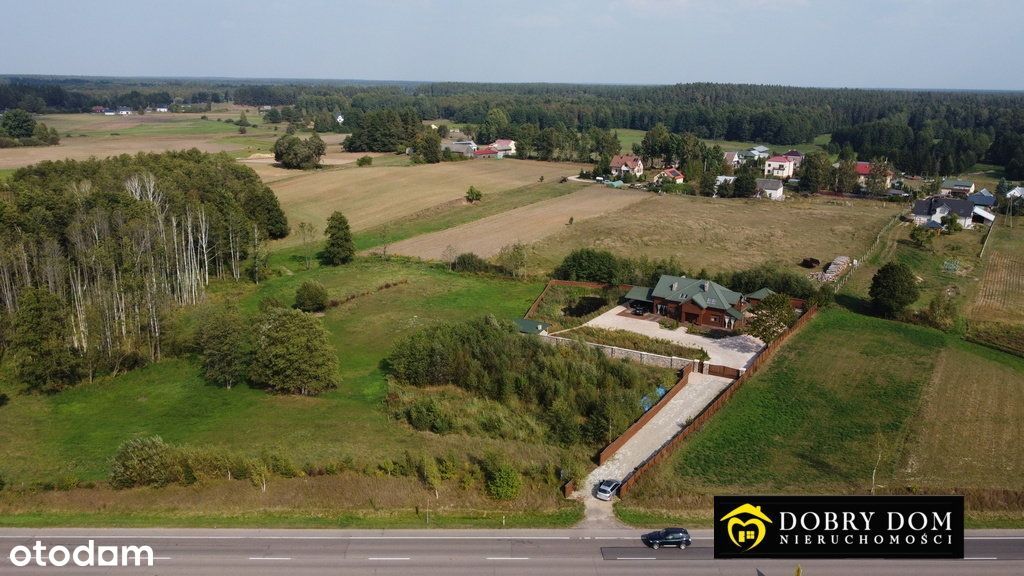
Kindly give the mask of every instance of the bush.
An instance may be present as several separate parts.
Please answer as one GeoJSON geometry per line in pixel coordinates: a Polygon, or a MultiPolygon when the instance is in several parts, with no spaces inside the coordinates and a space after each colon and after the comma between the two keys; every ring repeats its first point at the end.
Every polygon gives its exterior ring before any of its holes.
{"type": "Polygon", "coordinates": [[[468,202],[473,203],[480,201],[482,198],[482,192],[481,192],[473,186],[470,186],[466,193],[465,198],[468,202]]]}
{"type": "Polygon", "coordinates": [[[113,459],[109,479],[112,487],[119,489],[141,486],[164,486],[182,479],[183,475],[179,460],[179,455],[175,448],[167,444],[158,436],[135,438],[122,443],[113,459]]]}
{"type": "Polygon", "coordinates": [[[753,292],[762,288],[768,288],[775,292],[782,293],[799,299],[809,299],[815,294],[816,288],[810,279],[797,273],[779,269],[770,265],[764,265],[753,268],[736,272],[722,274],[715,278],[717,282],[733,290],[744,294],[753,292]]]}
{"type": "Polygon", "coordinates": [[[311,280],[307,280],[302,283],[296,291],[294,307],[305,312],[321,312],[326,309],[328,302],[328,294],[326,288],[318,282],[311,280]]]}
{"type": "Polygon", "coordinates": [[[472,272],[476,273],[483,272],[492,272],[494,267],[490,263],[473,253],[464,253],[457,256],[452,263],[452,270],[462,272],[472,272]]]}
{"type": "Polygon", "coordinates": [[[251,366],[250,380],[254,385],[267,388],[275,392],[314,395],[337,385],[337,357],[326,330],[318,319],[298,310],[271,308],[262,314],[256,326],[254,360],[251,366]]]}
{"type": "Polygon", "coordinates": [[[1,474],[0,475],[0,491],[3,491],[6,486],[6,481],[5,477],[1,474]]]}
{"type": "Polygon", "coordinates": [[[371,166],[373,162],[373,157],[369,156],[363,156],[357,159],[356,164],[359,167],[371,166]]]}
{"type": "Polygon", "coordinates": [[[9,402],[9,398],[6,394],[0,393],[0,407],[4,406],[9,402]]]}
{"type": "Polygon", "coordinates": [[[487,493],[496,500],[514,500],[519,496],[522,486],[522,481],[520,473],[506,461],[498,455],[493,454],[486,456],[482,466],[485,477],[487,493]]]}
{"type": "Polygon", "coordinates": [[[453,429],[453,422],[451,416],[443,412],[439,403],[431,398],[419,398],[406,409],[406,419],[413,428],[423,431],[429,431],[440,434],[448,433],[453,429]]]}
{"type": "Polygon", "coordinates": [[[570,253],[555,270],[554,274],[555,278],[566,280],[600,282],[609,284],[618,282],[620,278],[621,265],[619,260],[611,252],[589,248],[581,248],[570,253]]]}
{"type": "Polygon", "coordinates": [[[873,278],[869,293],[873,306],[883,316],[892,318],[897,316],[908,306],[917,300],[919,293],[916,279],[910,267],[902,262],[885,264],[876,273],[873,278]]]}

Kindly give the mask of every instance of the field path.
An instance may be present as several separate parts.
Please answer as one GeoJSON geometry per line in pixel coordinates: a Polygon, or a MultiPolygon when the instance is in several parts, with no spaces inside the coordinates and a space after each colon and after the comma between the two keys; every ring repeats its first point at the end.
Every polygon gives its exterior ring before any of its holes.
{"type": "Polygon", "coordinates": [[[535,203],[445,230],[414,237],[391,245],[388,252],[427,259],[440,259],[448,246],[454,247],[456,253],[472,252],[482,257],[489,257],[497,254],[502,247],[516,242],[531,243],[565,229],[571,217],[577,222],[622,209],[649,197],[650,193],[594,186],[563,196],[535,203]]]}

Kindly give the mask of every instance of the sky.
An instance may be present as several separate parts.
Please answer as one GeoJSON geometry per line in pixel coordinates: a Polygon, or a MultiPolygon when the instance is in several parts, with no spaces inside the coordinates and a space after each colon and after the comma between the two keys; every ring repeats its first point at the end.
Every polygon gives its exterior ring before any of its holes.
{"type": "Polygon", "coordinates": [[[154,1],[0,0],[5,25],[0,40],[0,74],[351,79],[382,80],[663,84],[698,82],[780,84],[801,86],[1024,90],[1024,55],[1017,34],[1024,17],[1024,0],[366,0],[196,0],[154,1]]]}

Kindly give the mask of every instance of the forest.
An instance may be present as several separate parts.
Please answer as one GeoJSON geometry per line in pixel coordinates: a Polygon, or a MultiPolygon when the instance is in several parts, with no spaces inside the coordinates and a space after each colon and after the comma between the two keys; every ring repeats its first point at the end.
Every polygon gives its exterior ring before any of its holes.
{"type": "Polygon", "coordinates": [[[213,155],[196,150],[119,156],[101,160],[45,162],[17,170],[11,179],[0,186],[0,352],[5,346],[13,354],[18,378],[32,389],[52,392],[102,373],[116,373],[161,358],[174,308],[201,303],[210,278],[242,279],[248,276],[258,279],[265,266],[265,239],[286,237],[290,229],[275,195],[250,168],[239,164],[226,154],[213,155]]]}

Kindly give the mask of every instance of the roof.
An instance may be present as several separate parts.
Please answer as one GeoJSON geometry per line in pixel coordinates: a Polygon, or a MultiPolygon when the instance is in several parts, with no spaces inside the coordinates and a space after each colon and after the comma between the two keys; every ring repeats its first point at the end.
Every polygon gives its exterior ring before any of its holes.
{"type": "Polygon", "coordinates": [[[675,168],[668,168],[661,171],[658,175],[659,178],[665,176],[674,179],[680,179],[685,177],[680,171],[675,168]]]}
{"type": "Polygon", "coordinates": [[[632,170],[641,165],[642,163],[639,157],[635,155],[628,154],[626,155],[615,155],[610,162],[610,166],[613,168],[617,168],[624,165],[628,167],[632,170]]]}
{"type": "Polygon", "coordinates": [[[652,302],[651,295],[652,291],[651,287],[635,286],[628,291],[624,297],[627,300],[636,300],[646,302],[652,302]]]}
{"type": "Polygon", "coordinates": [[[968,200],[933,196],[925,199],[919,200],[915,202],[912,210],[912,215],[923,217],[929,217],[935,214],[938,210],[944,206],[952,213],[962,218],[966,218],[971,217],[974,212],[974,204],[968,200]]]}
{"type": "Polygon", "coordinates": [[[651,296],[677,302],[686,302],[690,301],[702,308],[710,308],[722,310],[727,310],[738,302],[743,295],[709,280],[662,275],[655,287],[651,292],[651,296]]]}
{"type": "Polygon", "coordinates": [[[794,161],[792,159],[783,155],[779,155],[771,157],[766,162],[781,163],[790,163],[794,161]]]}
{"type": "Polygon", "coordinates": [[[1024,187],[1018,186],[1006,193],[1006,198],[1017,198],[1024,197],[1024,187]]]}
{"type": "Polygon", "coordinates": [[[524,318],[522,319],[516,319],[515,324],[521,333],[532,334],[539,334],[547,330],[550,326],[550,324],[534,320],[524,318]]]}
{"type": "Polygon", "coordinates": [[[977,206],[994,206],[997,202],[997,198],[987,190],[983,188],[979,191],[968,196],[967,199],[977,206]]]}
{"type": "Polygon", "coordinates": [[[856,173],[860,176],[866,176],[870,175],[871,166],[870,162],[859,161],[855,163],[855,169],[856,173]]]}
{"type": "Polygon", "coordinates": [[[751,148],[750,147],[750,151],[761,153],[766,153],[770,150],[769,149],[768,147],[762,145],[758,145],[751,148]]]}
{"type": "Polygon", "coordinates": [[[775,292],[768,288],[762,288],[754,292],[745,295],[746,299],[751,299],[762,300],[768,296],[774,294],[775,292]]]}
{"type": "Polygon", "coordinates": [[[954,179],[944,179],[940,187],[944,189],[947,188],[953,189],[954,188],[970,188],[975,185],[973,182],[964,180],[954,179]]]}
{"type": "Polygon", "coordinates": [[[479,148],[473,151],[474,155],[496,155],[500,151],[492,147],[485,147],[483,148],[479,148]]]}
{"type": "Polygon", "coordinates": [[[498,139],[491,145],[495,148],[502,149],[510,149],[515,146],[515,141],[510,139],[498,139]]]}
{"type": "Polygon", "coordinates": [[[783,184],[780,180],[772,179],[756,179],[756,185],[758,189],[768,191],[783,190],[783,184]]]}
{"type": "Polygon", "coordinates": [[[740,153],[736,152],[725,152],[724,155],[724,159],[727,161],[735,162],[738,158],[740,153]]]}
{"type": "Polygon", "coordinates": [[[996,218],[994,214],[985,209],[980,206],[975,206],[973,209],[973,214],[981,217],[986,220],[990,222],[994,222],[996,218]]]}
{"type": "Polygon", "coordinates": [[[797,150],[792,149],[781,155],[784,156],[794,158],[803,158],[804,154],[797,150]]]}

